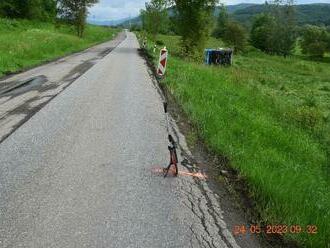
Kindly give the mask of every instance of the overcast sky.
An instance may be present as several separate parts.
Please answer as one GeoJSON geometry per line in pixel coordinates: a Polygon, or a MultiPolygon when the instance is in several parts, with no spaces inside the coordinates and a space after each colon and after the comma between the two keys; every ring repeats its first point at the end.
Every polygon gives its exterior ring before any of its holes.
{"type": "MultiPolygon", "coordinates": [[[[144,8],[144,4],[147,0],[100,0],[99,3],[94,6],[90,9],[90,13],[89,18],[99,20],[116,20],[129,17],[134,17],[138,15],[141,8],[144,8]]],[[[244,2],[245,3],[262,3],[266,1],[262,0],[224,0],[225,4],[236,4],[244,2]]],[[[323,3],[330,3],[330,0],[298,0],[294,1],[299,4],[310,3],[316,3],[314,2],[323,3]]]]}

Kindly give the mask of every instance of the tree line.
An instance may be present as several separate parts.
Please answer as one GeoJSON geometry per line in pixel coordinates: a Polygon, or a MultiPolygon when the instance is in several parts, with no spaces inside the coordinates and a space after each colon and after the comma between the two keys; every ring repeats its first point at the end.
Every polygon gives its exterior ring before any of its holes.
{"type": "Polygon", "coordinates": [[[75,27],[77,35],[82,38],[85,29],[87,14],[88,16],[88,8],[94,4],[98,2],[98,0],[1,0],[0,5],[0,17],[5,18],[16,18],[23,19],[36,20],[50,22],[65,22],[71,24],[75,27]]]}
{"type": "Polygon", "coordinates": [[[322,26],[308,25],[301,27],[296,24],[295,8],[292,0],[274,0],[265,3],[266,8],[264,13],[256,15],[251,28],[246,27],[231,18],[224,5],[220,5],[220,11],[216,19],[213,14],[219,0],[152,0],[146,4],[146,9],[141,11],[142,24],[142,28],[149,33],[155,41],[158,33],[179,34],[182,38],[181,42],[182,52],[184,56],[194,56],[194,54],[200,54],[205,47],[206,42],[210,35],[220,39],[228,46],[239,52],[245,51],[247,46],[251,45],[268,54],[287,56],[293,53],[298,43],[302,53],[310,56],[323,57],[325,53],[330,52],[330,31],[329,27],[322,26]]]}

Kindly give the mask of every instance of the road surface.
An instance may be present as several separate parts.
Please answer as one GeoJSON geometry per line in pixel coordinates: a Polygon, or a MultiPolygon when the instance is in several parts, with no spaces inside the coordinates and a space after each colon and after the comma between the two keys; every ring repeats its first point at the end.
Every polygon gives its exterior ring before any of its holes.
{"type": "Polygon", "coordinates": [[[28,120],[33,114],[39,110],[53,98],[58,94],[106,55],[112,51],[126,36],[122,31],[117,37],[110,41],[98,45],[81,52],[73,54],[57,60],[18,74],[12,75],[0,80],[0,142],[6,138],[22,124],[28,120]]]}
{"type": "MultiPolygon", "coordinates": [[[[166,130],[161,98],[153,84],[144,61],[137,53],[138,43],[134,34],[127,32],[127,38],[113,50],[41,109],[0,144],[0,247],[145,247],[239,247],[225,222],[217,195],[210,190],[205,179],[188,176],[188,170],[180,165],[181,175],[177,178],[173,177],[163,178],[159,172],[159,168],[166,165],[168,161],[166,130]]],[[[186,149],[184,138],[177,132],[182,147],[186,149]]]]}

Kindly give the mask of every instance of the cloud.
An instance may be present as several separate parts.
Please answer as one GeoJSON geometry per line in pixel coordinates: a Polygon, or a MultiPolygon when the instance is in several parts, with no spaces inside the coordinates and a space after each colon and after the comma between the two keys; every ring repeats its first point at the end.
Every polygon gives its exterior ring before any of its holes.
{"type": "Polygon", "coordinates": [[[100,0],[100,2],[92,7],[89,11],[90,12],[89,17],[89,18],[93,19],[102,20],[115,20],[130,17],[130,16],[134,17],[138,15],[140,11],[140,9],[144,8],[145,2],[145,0],[100,0]]]}
{"type": "MultiPolygon", "coordinates": [[[[100,2],[92,7],[89,11],[90,11],[89,18],[97,20],[116,20],[129,17],[134,17],[138,15],[140,11],[140,9],[144,8],[146,0],[100,0],[100,2]]],[[[222,0],[226,4],[238,4],[243,2],[246,3],[264,3],[264,0],[222,0]]],[[[314,2],[323,3],[330,3],[330,0],[296,0],[295,3],[299,4],[316,3],[314,2]]]]}

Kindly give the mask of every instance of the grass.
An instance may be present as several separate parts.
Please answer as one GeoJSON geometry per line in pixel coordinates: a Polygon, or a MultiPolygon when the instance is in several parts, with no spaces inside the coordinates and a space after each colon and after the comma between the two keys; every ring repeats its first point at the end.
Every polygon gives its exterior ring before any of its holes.
{"type": "MultiPolygon", "coordinates": [[[[252,195],[257,202],[263,223],[292,225],[297,224],[305,228],[309,225],[317,225],[317,234],[285,234],[285,238],[293,240],[306,247],[330,247],[330,172],[329,150],[330,146],[330,64],[326,60],[317,62],[296,56],[288,58],[267,55],[251,48],[245,55],[235,55],[233,67],[223,68],[202,65],[202,63],[190,62],[179,57],[179,37],[171,36],[159,36],[170,52],[166,77],[163,82],[177,99],[198,128],[200,134],[212,150],[229,158],[232,167],[237,168],[248,181],[252,195]]],[[[209,47],[221,46],[221,41],[211,40],[209,47]]]]}
{"type": "Polygon", "coordinates": [[[0,19],[0,76],[40,64],[43,62],[51,60],[71,53],[79,51],[101,42],[111,39],[118,31],[118,30],[106,27],[102,27],[87,25],[85,34],[82,39],[77,37],[71,26],[63,25],[56,27],[50,23],[46,23],[24,20],[20,20],[0,19]]]}

